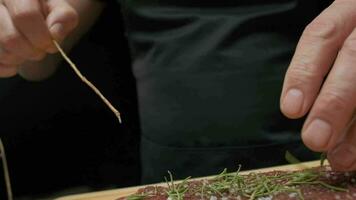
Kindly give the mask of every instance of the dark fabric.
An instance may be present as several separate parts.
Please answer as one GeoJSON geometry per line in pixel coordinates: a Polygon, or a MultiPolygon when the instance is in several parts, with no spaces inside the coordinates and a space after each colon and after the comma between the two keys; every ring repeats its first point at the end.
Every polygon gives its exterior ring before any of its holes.
{"type": "Polygon", "coordinates": [[[192,176],[198,177],[217,174],[221,172],[226,168],[230,172],[237,170],[239,165],[242,164],[242,170],[254,169],[268,166],[285,164],[285,151],[290,151],[293,155],[297,155],[304,160],[309,160],[316,159],[316,155],[311,153],[299,142],[291,142],[283,144],[252,145],[244,146],[231,146],[217,147],[195,148],[183,148],[159,145],[143,137],[141,145],[144,150],[142,153],[142,160],[144,164],[143,171],[143,175],[142,179],[145,183],[160,182],[164,181],[164,177],[168,176],[167,170],[173,173],[176,180],[192,176]]]}
{"type": "Polygon", "coordinates": [[[284,75],[300,34],[307,23],[318,14],[320,6],[318,1],[308,0],[191,0],[187,1],[177,0],[121,0],[133,62],[133,70],[137,83],[139,107],[143,140],[141,147],[144,181],[148,182],[156,180],[158,175],[162,175],[168,168],[186,175],[205,174],[215,172],[217,166],[236,164],[240,163],[252,167],[266,166],[280,163],[283,158],[282,152],[274,154],[274,149],[295,142],[301,144],[299,135],[300,123],[288,120],[282,117],[279,110],[279,97],[284,75]],[[264,148],[271,147],[268,154],[262,154],[264,148]],[[229,152],[218,150],[226,147],[230,148],[229,152]],[[254,158],[264,158],[267,162],[254,158]],[[174,159],[174,163],[166,159],[174,159]],[[188,171],[193,168],[198,170],[188,171]]]}
{"type": "MultiPolygon", "coordinates": [[[[10,79],[0,79],[0,135],[5,145],[15,199],[37,200],[42,199],[55,199],[46,197],[59,194],[63,195],[136,185],[140,184],[139,147],[139,133],[135,87],[135,81],[131,71],[128,48],[123,32],[122,17],[119,12],[118,2],[114,1],[107,6],[91,31],[86,34],[69,55],[84,75],[97,86],[110,101],[121,111],[124,124],[119,124],[115,116],[95,94],[76,76],[71,68],[65,62],[60,66],[56,74],[47,80],[40,82],[27,82],[17,77],[10,79]]],[[[2,167],[0,162],[0,200],[6,200],[3,181],[2,167]]]]}

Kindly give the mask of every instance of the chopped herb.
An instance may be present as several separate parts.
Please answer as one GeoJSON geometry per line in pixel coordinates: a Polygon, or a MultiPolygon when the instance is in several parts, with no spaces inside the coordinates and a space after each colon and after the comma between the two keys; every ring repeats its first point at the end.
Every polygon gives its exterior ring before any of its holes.
{"type": "Polygon", "coordinates": [[[165,179],[167,184],[167,188],[166,192],[169,198],[173,200],[183,200],[184,195],[185,193],[188,189],[188,184],[187,184],[190,177],[187,178],[180,183],[175,185],[172,173],[169,171],[168,171],[170,178],[170,180],[167,180],[166,176],[165,179]]]}
{"type": "Polygon", "coordinates": [[[298,164],[302,162],[298,159],[288,151],[286,151],[285,155],[285,159],[291,164],[298,164]]]}
{"type": "MultiPolygon", "coordinates": [[[[322,173],[318,170],[307,169],[307,170],[287,172],[280,172],[276,171],[268,173],[251,173],[247,175],[241,175],[240,173],[241,165],[238,169],[236,172],[230,173],[225,169],[219,174],[210,180],[203,180],[192,185],[188,182],[190,177],[178,183],[174,183],[173,175],[169,171],[169,181],[166,177],[165,179],[167,183],[166,194],[168,195],[168,199],[173,200],[183,200],[188,190],[194,194],[201,197],[201,199],[211,199],[211,197],[215,196],[219,199],[227,196],[228,195],[239,196],[244,197],[250,200],[254,200],[272,197],[281,193],[286,193],[293,194],[300,200],[304,200],[303,194],[300,188],[303,185],[317,185],[333,191],[344,192],[348,191],[347,189],[329,184],[320,180],[322,173]]],[[[126,200],[143,200],[146,196],[142,194],[137,196],[132,196],[126,200]]],[[[294,161],[299,160],[290,154],[287,157],[294,161]]]]}
{"type": "Polygon", "coordinates": [[[326,159],[327,159],[327,155],[324,151],[322,154],[321,152],[320,159],[320,166],[323,167],[326,159]]]}
{"type": "Polygon", "coordinates": [[[149,195],[141,194],[134,194],[129,196],[128,195],[127,200],[142,200],[149,195]]]}

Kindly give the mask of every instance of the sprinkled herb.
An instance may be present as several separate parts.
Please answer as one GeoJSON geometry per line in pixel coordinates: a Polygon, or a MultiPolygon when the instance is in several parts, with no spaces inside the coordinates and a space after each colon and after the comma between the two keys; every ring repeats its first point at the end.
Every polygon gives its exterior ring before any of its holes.
{"type": "Polygon", "coordinates": [[[128,195],[127,200],[142,200],[149,195],[143,194],[134,194],[129,196],[128,195]]]}
{"type": "Polygon", "coordinates": [[[320,166],[323,167],[324,165],[324,163],[327,158],[327,155],[324,151],[322,154],[321,152],[320,161],[320,166]]]}
{"type": "Polygon", "coordinates": [[[291,164],[298,164],[302,162],[298,159],[288,151],[286,151],[285,155],[285,159],[291,164]]]}
{"type": "Polygon", "coordinates": [[[188,184],[187,184],[190,177],[187,178],[180,183],[175,185],[172,173],[169,171],[168,171],[170,178],[170,180],[167,180],[166,176],[165,179],[167,184],[167,188],[166,192],[168,196],[171,200],[183,200],[184,195],[187,190],[188,192],[188,184]]]}
{"type": "MultiPolygon", "coordinates": [[[[267,173],[251,173],[247,175],[240,175],[241,164],[236,172],[230,173],[225,168],[220,174],[209,180],[195,181],[189,181],[190,177],[180,182],[175,184],[172,173],[168,172],[169,176],[169,180],[165,177],[167,185],[166,192],[169,200],[183,200],[186,194],[199,196],[202,199],[222,199],[231,196],[246,198],[250,200],[265,199],[272,199],[273,196],[283,193],[289,194],[300,200],[304,200],[303,194],[301,190],[301,186],[306,185],[315,185],[320,186],[328,190],[340,192],[347,192],[347,189],[329,184],[320,180],[324,173],[322,170],[310,169],[299,171],[284,172],[278,171],[274,171],[267,173]]],[[[299,163],[300,161],[294,156],[287,151],[286,158],[290,163],[299,163]]],[[[126,200],[142,200],[149,195],[147,194],[142,194],[137,196],[132,196],[126,200]]]]}

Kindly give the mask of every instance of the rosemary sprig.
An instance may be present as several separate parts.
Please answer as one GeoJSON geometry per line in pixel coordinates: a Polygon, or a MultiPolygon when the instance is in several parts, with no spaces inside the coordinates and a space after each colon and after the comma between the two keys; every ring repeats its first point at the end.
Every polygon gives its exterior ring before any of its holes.
{"type": "Polygon", "coordinates": [[[286,151],[285,155],[285,159],[291,164],[298,164],[302,162],[298,159],[288,151],[286,151]]]}
{"type": "Polygon", "coordinates": [[[148,195],[146,194],[134,194],[129,196],[128,195],[127,200],[141,200],[145,199],[148,195]]]}
{"type": "Polygon", "coordinates": [[[169,171],[168,171],[170,178],[169,182],[165,176],[165,179],[167,184],[167,188],[166,192],[168,196],[171,200],[183,200],[184,195],[188,190],[188,180],[191,178],[189,177],[185,179],[180,183],[175,185],[172,173],[169,171]]]}
{"type": "Polygon", "coordinates": [[[322,154],[321,152],[320,159],[320,166],[323,167],[326,159],[327,159],[327,153],[323,152],[322,154]]]}
{"type": "MultiPolygon", "coordinates": [[[[347,192],[348,189],[332,185],[322,181],[319,179],[322,175],[319,170],[308,169],[303,171],[281,172],[276,171],[268,173],[251,173],[247,175],[241,175],[240,172],[241,166],[239,166],[238,171],[229,174],[226,168],[219,174],[210,180],[204,180],[199,184],[190,185],[189,182],[190,177],[177,184],[174,184],[173,174],[169,171],[169,180],[165,177],[167,184],[166,192],[169,200],[183,200],[187,191],[193,192],[193,194],[198,193],[202,200],[204,199],[208,199],[215,195],[218,198],[222,198],[227,195],[239,196],[244,197],[250,200],[254,200],[266,197],[271,197],[281,193],[287,193],[289,194],[294,193],[299,200],[304,200],[303,194],[300,188],[304,185],[319,185],[329,190],[341,192],[347,192]]],[[[140,195],[127,200],[142,200],[145,198],[144,194],[141,197],[140,195]]],[[[294,157],[288,156],[290,158],[294,158],[291,160],[298,160],[294,157]]]]}
{"type": "Polygon", "coordinates": [[[4,176],[6,189],[7,195],[8,200],[13,200],[13,194],[11,184],[10,176],[8,166],[7,160],[5,152],[5,148],[3,143],[0,137],[0,158],[2,161],[4,176]]]}
{"type": "Polygon", "coordinates": [[[116,116],[119,121],[119,123],[122,123],[121,115],[120,113],[112,104],[101,92],[96,86],[85,77],[74,63],[68,56],[59,44],[54,39],[53,42],[56,47],[63,58],[69,65],[74,71],[77,76],[91,89],[93,90],[108,107],[116,116]]]}

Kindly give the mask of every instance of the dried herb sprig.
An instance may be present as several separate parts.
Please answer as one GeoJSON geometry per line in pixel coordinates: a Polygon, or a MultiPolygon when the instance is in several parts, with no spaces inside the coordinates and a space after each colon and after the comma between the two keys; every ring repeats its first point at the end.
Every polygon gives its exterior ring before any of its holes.
{"type": "Polygon", "coordinates": [[[122,121],[120,113],[110,102],[100,91],[97,87],[88,80],[80,71],[74,63],[67,55],[61,47],[56,41],[53,41],[56,47],[59,51],[62,56],[65,60],[70,66],[74,71],[79,78],[95,92],[109,108],[116,116],[118,119],[120,124],[122,121]]]}
{"type": "Polygon", "coordinates": [[[13,192],[12,192],[10,176],[8,166],[5,150],[4,144],[3,143],[0,137],[0,157],[2,161],[3,169],[3,170],[5,181],[7,196],[8,200],[13,200],[13,192]]]}

